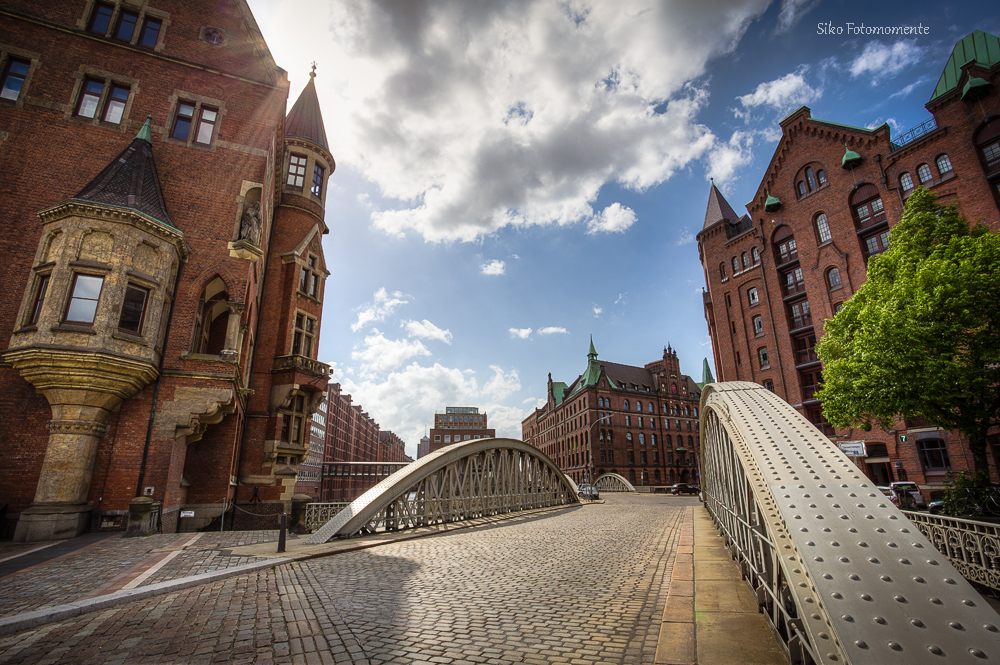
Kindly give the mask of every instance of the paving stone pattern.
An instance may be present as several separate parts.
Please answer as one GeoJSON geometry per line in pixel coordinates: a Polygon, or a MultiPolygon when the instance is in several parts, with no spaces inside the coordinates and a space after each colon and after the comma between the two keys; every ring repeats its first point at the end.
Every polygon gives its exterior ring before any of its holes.
{"type": "Polygon", "coordinates": [[[404,663],[422,665],[480,663],[652,663],[669,579],[668,558],[676,543],[684,507],[697,500],[655,496],[609,495],[607,503],[518,518],[489,527],[465,530],[276,567],[0,638],[0,663],[299,663],[404,663]]]}

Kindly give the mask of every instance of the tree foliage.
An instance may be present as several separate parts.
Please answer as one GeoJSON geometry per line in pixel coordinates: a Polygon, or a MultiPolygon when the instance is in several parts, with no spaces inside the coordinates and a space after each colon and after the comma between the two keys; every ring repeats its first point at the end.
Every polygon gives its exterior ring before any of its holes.
{"type": "Polygon", "coordinates": [[[827,420],[838,427],[863,427],[876,424],[889,429],[896,415],[911,419],[921,417],[941,428],[960,431],[969,441],[978,477],[987,470],[986,437],[989,427],[997,425],[1000,412],[1000,236],[979,225],[971,228],[955,206],[939,204],[933,194],[920,188],[908,198],[901,221],[892,229],[889,250],[868,260],[868,280],[827,324],[817,351],[824,364],[824,387],[818,394],[827,420]]]}

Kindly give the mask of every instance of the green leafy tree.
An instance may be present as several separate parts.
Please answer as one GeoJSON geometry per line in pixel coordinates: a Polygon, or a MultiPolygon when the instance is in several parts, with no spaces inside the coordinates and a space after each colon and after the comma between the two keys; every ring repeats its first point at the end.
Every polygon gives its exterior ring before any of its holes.
{"type": "Polygon", "coordinates": [[[988,429],[999,424],[1000,406],[1000,236],[979,225],[971,228],[955,206],[939,204],[933,194],[920,188],[908,198],[902,220],[892,229],[889,250],[868,260],[868,280],[825,327],[825,333],[817,350],[824,365],[824,388],[818,393],[826,419],[837,427],[890,427],[895,417],[924,418],[931,424],[961,432],[968,440],[979,485],[988,482],[986,447],[988,429]]]}

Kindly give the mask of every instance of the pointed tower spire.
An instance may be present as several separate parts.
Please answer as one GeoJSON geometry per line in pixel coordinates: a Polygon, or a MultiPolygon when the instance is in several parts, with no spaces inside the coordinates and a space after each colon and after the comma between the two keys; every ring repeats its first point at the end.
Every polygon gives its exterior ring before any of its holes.
{"type": "Polygon", "coordinates": [[[127,148],[120,153],[72,199],[134,210],[170,227],[175,228],[166,208],[152,153],[151,134],[151,117],[147,117],[143,126],[127,148]]]}
{"type": "Polygon", "coordinates": [[[310,79],[288,114],[285,124],[285,138],[296,138],[308,140],[329,152],[329,148],[315,85],[315,62],[309,75],[310,79]]]}
{"type": "Polygon", "coordinates": [[[706,229],[723,220],[734,223],[739,219],[739,217],[716,186],[713,178],[710,190],[710,194],[705,217],[703,229],[706,229]]]}
{"type": "Polygon", "coordinates": [[[592,334],[590,337],[590,346],[588,354],[588,360],[595,360],[598,355],[594,346],[592,334]]]}
{"type": "Polygon", "coordinates": [[[716,382],[715,380],[708,362],[707,358],[703,358],[703,373],[702,380],[699,384],[699,388],[703,389],[705,385],[716,382]]]}

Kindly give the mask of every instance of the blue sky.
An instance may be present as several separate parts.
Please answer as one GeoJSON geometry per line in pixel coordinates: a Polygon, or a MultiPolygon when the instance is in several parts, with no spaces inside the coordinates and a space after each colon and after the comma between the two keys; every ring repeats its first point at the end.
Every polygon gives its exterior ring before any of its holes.
{"type": "Polygon", "coordinates": [[[335,366],[335,377],[378,422],[403,437],[411,454],[436,413],[448,406],[479,406],[500,435],[520,438],[520,422],[544,398],[547,374],[570,383],[585,367],[590,334],[602,359],[639,366],[658,358],[668,343],[678,350],[682,371],[700,379],[702,358],[712,356],[700,296],[704,280],[694,237],[703,223],[711,176],[737,211],[752,197],[780,136],[777,121],[804,103],[816,118],[865,127],[888,122],[896,135],[930,117],[924,106],[956,41],[977,28],[1000,35],[1000,17],[991,2],[870,3],[805,0],[709,0],[674,2],[385,2],[310,0],[249,0],[277,63],[290,72],[292,102],[306,83],[310,62],[318,62],[316,82],[336,170],[329,182],[324,249],[329,268],[318,358],[335,366]],[[925,26],[927,34],[908,37],[848,34],[849,26],[925,26]],[[842,34],[820,34],[819,23],[842,29],[842,34]]]}

